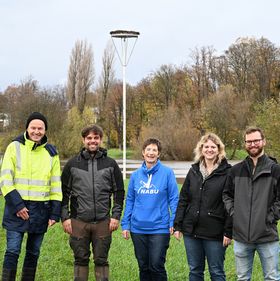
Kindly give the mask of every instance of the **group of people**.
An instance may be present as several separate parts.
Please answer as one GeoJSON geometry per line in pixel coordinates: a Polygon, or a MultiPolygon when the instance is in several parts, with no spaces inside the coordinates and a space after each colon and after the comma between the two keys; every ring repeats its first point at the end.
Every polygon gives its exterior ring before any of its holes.
{"type": "Polygon", "coordinates": [[[6,247],[2,271],[2,281],[12,281],[16,279],[17,266],[24,234],[27,233],[26,250],[21,276],[22,281],[35,281],[37,264],[44,235],[49,228],[61,219],[64,231],[69,234],[69,243],[74,255],[74,281],[87,281],[89,274],[89,262],[92,248],[96,281],[109,281],[108,255],[112,239],[112,233],[121,225],[123,238],[127,239],[131,237],[139,269],[139,281],[163,281],[168,279],[165,267],[165,262],[171,234],[180,241],[183,236],[189,268],[189,281],[204,280],[205,265],[207,261],[211,279],[215,281],[226,280],[224,265],[226,249],[233,239],[237,280],[251,280],[254,255],[257,250],[262,265],[264,280],[280,280],[278,269],[279,247],[277,223],[280,217],[280,167],[275,160],[264,153],[266,141],[263,131],[255,126],[247,129],[244,135],[245,148],[249,157],[232,167],[226,160],[225,146],[216,134],[208,133],[201,137],[194,151],[195,157],[179,194],[174,171],[159,161],[162,145],[158,139],[150,138],[145,141],[142,148],[143,163],[130,177],[124,213],[121,219],[125,194],[121,170],[115,160],[107,156],[107,151],[101,147],[103,132],[98,125],[90,125],[81,131],[83,147],[79,153],[67,162],[61,175],[58,152],[55,147],[47,142],[46,132],[48,128],[47,118],[39,112],[33,112],[27,119],[25,132],[11,142],[7,148],[2,161],[0,184],[5,203],[3,226],[6,230],[6,247]]]}

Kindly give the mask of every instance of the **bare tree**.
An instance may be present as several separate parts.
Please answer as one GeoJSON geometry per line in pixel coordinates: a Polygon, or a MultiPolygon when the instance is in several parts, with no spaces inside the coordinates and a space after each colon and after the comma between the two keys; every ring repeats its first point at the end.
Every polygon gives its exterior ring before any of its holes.
{"type": "Polygon", "coordinates": [[[10,121],[8,129],[8,135],[2,143],[2,147],[4,147],[18,134],[22,133],[25,129],[25,121],[32,111],[38,111],[44,114],[47,118],[50,125],[47,134],[50,141],[56,143],[63,134],[60,134],[61,130],[64,125],[67,113],[67,106],[64,88],[57,86],[53,88],[40,88],[38,83],[36,80],[28,79],[23,81],[18,85],[9,86],[3,94],[5,105],[3,109],[4,113],[10,115],[10,121]]]}
{"type": "Polygon", "coordinates": [[[83,41],[77,40],[73,49],[72,50],[70,58],[70,63],[68,72],[67,91],[67,96],[69,104],[71,107],[75,105],[79,110],[80,113],[82,113],[84,109],[87,95],[89,92],[94,80],[93,54],[91,44],[88,44],[86,40],[83,41]]]}
{"type": "Polygon", "coordinates": [[[173,99],[176,94],[175,85],[175,79],[174,79],[176,71],[175,72],[175,67],[172,65],[162,65],[159,70],[154,73],[154,77],[153,78],[155,91],[159,94],[160,100],[162,100],[162,105],[163,103],[164,108],[168,108],[171,104],[173,99]]]}
{"type": "Polygon", "coordinates": [[[234,44],[232,44],[226,52],[226,56],[231,74],[232,78],[232,84],[238,93],[247,99],[253,97],[259,101],[278,95],[276,85],[279,78],[279,65],[280,51],[275,45],[263,37],[259,39],[251,38],[238,38],[234,44]]]}
{"type": "Polygon", "coordinates": [[[257,98],[260,102],[275,95],[277,92],[273,84],[273,76],[279,77],[279,68],[278,70],[280,55],[280,51],[275,46],[275,45],[265,38],[260,39],[253,42],[254,46],[254,67],[253,69],[258,87],[257,91],[258,93],[257,98]]]}
{"type": "Polygon", "coordinates": [[[200,49],[196,48],[196,49],[192,51],[191,56],[193,63],[190,69],[190,74],[193,80],[197,90],[198,98],[199,105],[203,99],[208,97],[210,93],[216,92],[216,88],[215,71],[215,55],[214,57],[215,50],[211,47],[203,47],[200,49]]]}
{"type": "Polygon", "coordinates": [[[5,105],[5,112],[10,114],[12,120],[11,125],[12,128],[21,130],[24,126],[22,121],[33,111],[40,111],[38,110],[34,110],[37,106],[38,101],[35,97],[40,93],[38,81],[29,76],[21,81],[20,85],[16,85],[10,86],[5,90],[4,94],[7,98],[7,102],[5,105]]]}
{"type": "Polygon", "coordinates": [[[101,94],[101,98],[100,96],[101,102],[101,109],[103,108],[107,99],[109,93],[110,87],[112,84],[115,75],[113,67],[114,65],[114,57],[115,59],[114,52],[114,48],[111,42],[112,41],[109,41],[103,54],[102,61],[102,71],[101,76],[99,80],[99,87],[101,94]]]}
{"type": "Polygon", "coordinates": [[[115,75],[113,67],[114,65],[114,48],[110,40],[104,51],[102,59],[102,70],[101,75],[99,79],[99,85],[97,90],[98,96],[98,103],[99,107],[98,112],[99,112],[98,121],[102,126],[105,134],[107,138],[107,148],[111,148],[111,142],[112,122],[111,118],[108,118],[109,105],[108,100],[111,90],[115,75]]]}
{"type": "Polygon", "coordinates": [[[39,85],[38,81],[33,78],[32,76],[29,76],[22,80],[21,81],[19,88],[19,92],[24,95],[32,95],[38,92],[39,90],[39,85]]]}
{"type": "Polygon", "coordinates": [[[228,61],[228,65],[230,70],[232,74],[232,84],[237,91],[238,94],[245,97],[247,100],[250,95],[254,87],[255,82],[253,72],[254,65],[253,44],[254,39],[248,38],[238,38],[235,43],[231,45],[225,53],[228,61]]]}
{"type": "Polygon", "coordinates": [[[215,81],[217,81],[217,85],[218,87],[227,85],[231,84],[232,79],[231,78],[231,73],[229,68],[228,61],[227,57],[224,54],[219,56],[214,57],[215,67],[215,81]]]}
{"type": "Polygon", "coordinates": [[[117,143],[119,148],[123,147],[122,146],[122,126],[123,122],[122,117],[122,109],[123,111],[122,102],[122,84],[120,83],[116,83],[113,88],[110,96],[110,100],[108,100],[108,112],[107,110],[108,116],[106,117],[112,120],[112,126],[116,132],[117,134],[117,143]]]}

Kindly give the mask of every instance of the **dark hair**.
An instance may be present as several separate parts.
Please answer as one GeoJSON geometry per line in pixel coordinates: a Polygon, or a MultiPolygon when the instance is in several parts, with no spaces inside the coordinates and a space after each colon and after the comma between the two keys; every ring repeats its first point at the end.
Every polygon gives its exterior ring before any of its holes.
{"type": "Polygon", "coordinates": [[[263,139],[265,138],[264,133],[262,129],[258,127],[249,127],[245,130],[244,137],[245,140],[246,135],[256,132],[259,132],[261,136],[262,140],[263,139]]]}
{"type": "Polygon", "coordinates": [[[103,136],[103,132],[102,128],[97,125],[93,124],[94,125],[90,125],[84,128],[83,129],[81,132],[82,137],[84,138],[88,136],[91,132],[95,134],[100,136],[101,139],[103,136]]]}
{"type": "Polygon", "coordinates": [[[143,143],[142,150],[146,150],[144,149],[151,144],[153,144],[157,145],[157,146],[159,153],[161,152],[162,148],[161,142],[158,139],[154,138],[149,138],[143,143]]]}

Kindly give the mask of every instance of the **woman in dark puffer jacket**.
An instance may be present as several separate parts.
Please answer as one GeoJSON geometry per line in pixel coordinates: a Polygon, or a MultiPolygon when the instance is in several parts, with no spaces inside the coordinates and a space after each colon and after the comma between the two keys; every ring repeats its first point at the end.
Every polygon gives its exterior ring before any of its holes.
{"type": "Polygon", "coordinates": [[[212,133],[208,133],[201,138],[194,151],[195,155],[195,161],[188,173],[181,190],[174,225],[175,231],[174,236],[179,240],[183,234],[189,268],[190,269],[189,280],[192,281],[204,280],[205,260],[206,258],[211,278],[211,280],[220,281],[226,280],[224,269],[225,249],[231,243],[232,231],[232,223],[231,219],[227,214],[222,199],[222,194],[226,180],[227,174],[231,166],[228,163],[225,157],[225,150],[224,145],[218,136],[212,133]]]}

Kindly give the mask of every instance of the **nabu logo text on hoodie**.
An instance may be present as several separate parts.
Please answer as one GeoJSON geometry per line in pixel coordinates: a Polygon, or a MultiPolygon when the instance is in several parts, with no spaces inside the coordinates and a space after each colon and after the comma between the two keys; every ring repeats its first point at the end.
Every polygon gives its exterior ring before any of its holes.
{"type": "Polygon", "coordinates": [[[152,176],[152,174],[148,175],[148,180],[146,184],[142,179],[140,182],[140,187],[137,192],[139,194],[157,194],[159,193],[159,189],[158,188],[157,189],[155,185],[151,184],[152,176]]]}

